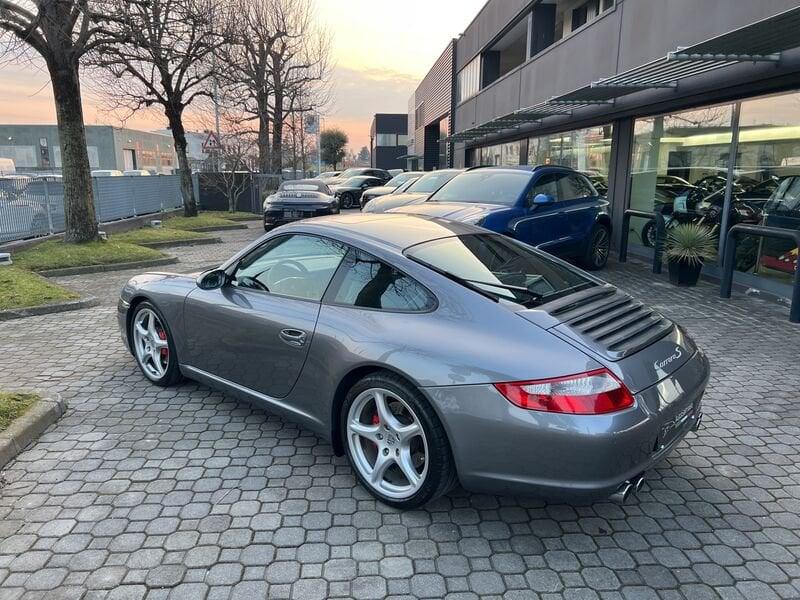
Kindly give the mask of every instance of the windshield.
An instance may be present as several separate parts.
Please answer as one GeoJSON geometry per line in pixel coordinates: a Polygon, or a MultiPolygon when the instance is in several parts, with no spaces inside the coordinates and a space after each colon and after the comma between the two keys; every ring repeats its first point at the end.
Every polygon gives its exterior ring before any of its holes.
{"type": "Polygon", "coordinates": [[[398,187],[410,179],[415,176],[411,173],[402,173],[397,175],[388,181],[385,185],[387,187],[394,188],[398,187]]]}
{"type": "Polygon", "coordinates": [[[439,190],[430,200],[440,202],[452,201],[459,202],[498,204],[510,206],[515,204],[531,180],[531,173],[527,171],[499,171],[488,169],[482,169],[461,174],[439,190]]]}
{"type": "Polygon", "coordinates": [[[460,173],[456,171],[445,171],[441,172],[433,172],[420,177],[416,182],[409,187],[407,191],[411,193],[432,193],[460,173]]]}
{"type": "Polygon", "coordinates": [[[477,233],[439,239],[409,247],[405,253],[408,257],[433,269],[459,278],[497,297],[528,306],[537,305],[597,284],[577,270],[561,264],[530,247],[502,235],[489,233],[477,233]]]}
{"type": "Polygon", "coordinates": [[[338,174],[337,178],[344,180],[349,178],[355,175],[359,172],[359,169],[355,168],[351,168],[344,171],[339,175],[338,174]]]}
{"type": "Polygon", "coordinates": [[[311,191],[324,193],[328,193],[327,186],[321,182],[303,181],[289,181],[281,184],[279,188],[280,191],[311,191]]]}

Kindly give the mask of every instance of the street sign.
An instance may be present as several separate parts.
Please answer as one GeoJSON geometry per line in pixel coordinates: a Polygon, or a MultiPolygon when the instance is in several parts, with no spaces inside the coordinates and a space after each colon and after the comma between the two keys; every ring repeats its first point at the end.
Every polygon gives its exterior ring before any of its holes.
{"type": "Polygon", "coordinates": [[[319,116],[315,113],[310,112],[304,115],[304,126],[306,134],[314,134],[318,133],[319,127],[319,116]]]}
{"type": "Polygon", "coordinates": [[[209,131],[207,136],[202,145],[202,149],[204,153],[208,153],[221,150],[222,146],[219,139],[213,131],[209,131]]]}

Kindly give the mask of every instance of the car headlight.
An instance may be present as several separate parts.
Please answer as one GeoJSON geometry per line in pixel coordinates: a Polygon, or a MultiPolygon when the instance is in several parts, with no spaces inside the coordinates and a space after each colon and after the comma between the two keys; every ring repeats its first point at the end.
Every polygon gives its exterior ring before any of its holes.
{"type": "Polygon", "coordinates": [[[264,211],[266,211],[268,207],[268,205],[272,203],[275,199],[274,195],[272,195],[265,198],[265,199],[262,207],[264,211]]]}

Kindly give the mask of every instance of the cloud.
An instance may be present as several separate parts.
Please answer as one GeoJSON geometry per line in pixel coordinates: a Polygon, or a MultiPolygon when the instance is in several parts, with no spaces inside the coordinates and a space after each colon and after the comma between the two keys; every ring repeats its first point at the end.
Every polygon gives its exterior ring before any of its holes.
{"type": "Polygon", "coordinates": [[[350,139],[350,146],[354,149],[369,145],[369,131],[372,118],[375,113],[406,113],[410,96],[416,88],[419,82],[417,78],[410,75],[387,69],[367,69],[359,70],[340,66],[335,69],[332,75],[333,101],[325,119],[326,125],[338,126],[345,130],[350,139]]]}

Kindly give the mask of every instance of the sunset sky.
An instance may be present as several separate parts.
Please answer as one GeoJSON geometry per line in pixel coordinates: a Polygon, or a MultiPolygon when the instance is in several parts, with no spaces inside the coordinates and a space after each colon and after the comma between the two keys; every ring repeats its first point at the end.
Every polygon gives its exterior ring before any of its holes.
{"type": "MultiPolygon", "coordinates": [[[[377,112],[406,112],[408,98],[450,39],[461,33],[486,0],[406,0],[400,4],[383,0],[315,0],[318,20],[332,34],[335,68],[332,75],[333,101],[323,117],[323,127],[337,126],[345,130],[355,151],[369,143],[369,128],[372,115],[377,112]]],[[[55,117],[48,75],[41,64],[11,65],[4,62],[0,64],[0,123],[54,123],[55,117]]],[[[158,129],[166,124],[159,113],[141,113],[122,123],[120,118],[103,109],[101,99],[86,85],[83,92],[86,124],[108,124],[143,129],[158,129]]]]}

